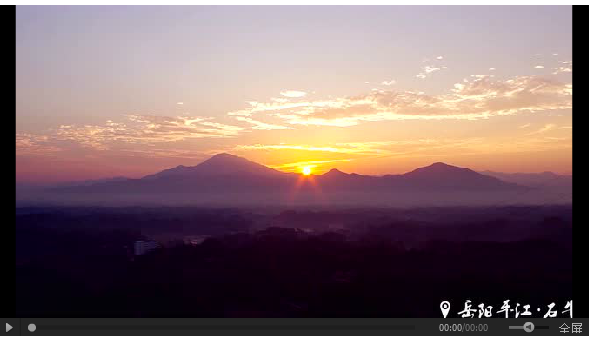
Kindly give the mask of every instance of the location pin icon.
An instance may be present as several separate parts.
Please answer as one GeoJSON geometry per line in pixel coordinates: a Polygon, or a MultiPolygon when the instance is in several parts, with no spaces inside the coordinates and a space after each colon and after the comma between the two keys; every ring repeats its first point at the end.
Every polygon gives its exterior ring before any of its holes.
{"type": "Polygon", "coordinates": [[[450,302],[446,301],[443,301],[442,303],[441,301],[440,308],[443,315],[445,319],[446,318],[450,310],[450,302]]]}

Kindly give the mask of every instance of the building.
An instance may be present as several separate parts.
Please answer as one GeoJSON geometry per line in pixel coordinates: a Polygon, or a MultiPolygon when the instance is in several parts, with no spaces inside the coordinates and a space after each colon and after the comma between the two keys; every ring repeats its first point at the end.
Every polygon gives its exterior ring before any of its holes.
{"type": "Polygon", "coordinates": [[[147,253],[160,247],[160,246],[156,241],[146,240],[148,241],[139,240],[134,243],[134,252],[135,256],[138,256],[143,255],[147,253]]]}

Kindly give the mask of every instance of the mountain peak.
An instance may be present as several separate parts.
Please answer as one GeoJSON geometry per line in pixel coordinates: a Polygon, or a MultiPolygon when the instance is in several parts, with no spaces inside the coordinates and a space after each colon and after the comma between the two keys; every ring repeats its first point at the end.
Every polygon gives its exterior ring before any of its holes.
{"type": "Polygon", "coordinates": [[[443,162],[436,162],[434,163],[433,163],[429,166],[425,167],[428,168],[459,168],[445,163],[443,162]]]}
{"type": "Polygon", "coordinates": [[[513,184],[504,182],[494,177],[481,174],[474,171],[468,168],[463,168],[454,166],[441,162],[436,162],[428,166],[416,169],[401,176],[417,185],[422,186],[443,188],[464,189],[484,188],[495,189],[505,187],[514,188],[513,184]]]}
{"type": "Polygon", "coordinates": [[[436,176],[440,175],[457,174],[471,172],[471,170],[467,168],[462,168],[454,166],[441,162],[435,162],[428,166],[419,168],[405,174],[405,176],[416,176],[416,177],[425,175],[429,176],[432,175],[436,175],[436,176]]]}
{"type": "Polygon", "coordinates": [[[194,175],[204,175],[208,176],[223,175],[276,175],[282,173],[274,169],[269,168],[263,165],[248,160],[242,157],[226,153],[221,153],[215,155],[195,166],[188,167],[183,165],[178,165],[177,167],[164,170],[156,174],[143,177],[146,179],[155,179],[165,177],[183,177],[188,178],[194,175]]]}
{"type": "Polygon", "coordinates": [[[235,155],[227,153],[221,153],[214,155],[200,164],[197,166],[199,166],[205,163],[212,162],[226,163],[230,163],[243,162],[241,163],[249,162],[254,163],[242,157],[235,155]]]}
{"type": "Polygon", "coordinates": [[[333,168],[323,175],[327,175],[334,176],[338,175],[340,176],[347,175],[347,174],[343,172],[338,169],[334,168],[333,168]]]}
{"type": "Polygon", "coordinates": [[[236,155],[231,154],[227,153],[220,153],[212,156],[209,160],[214,159],[225,159],[236,158],[240,158],[245,160],[245,158],[242,158],[236,155]]]}
{"type": "Polygon", "coordinates": [[[264,175],[274,175],[282,173],[278,171],[236,155],[225,153],[221,153],[213,156],[207,160],[194,167],[195,173],[210,175],[226,175],[241,174],[264,175]]]}

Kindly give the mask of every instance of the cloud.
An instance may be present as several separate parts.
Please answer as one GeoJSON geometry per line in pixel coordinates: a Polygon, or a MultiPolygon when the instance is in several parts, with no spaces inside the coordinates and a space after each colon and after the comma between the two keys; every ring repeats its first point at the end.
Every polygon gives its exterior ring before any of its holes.
{"type": "Polygon", "coordinates": [[[272,145],[255,144],[253,145],[240,145],[236,147],[236,150],[299,150],[315,152],[320,152],[343,153],[356,153],[360,152],[353,148],[347,147],[319,147],[304,145],[296,145],[278,144],[272,145]]]}
{"type": "Polygon", "coordinates": [[[40,155],[45,156],[62,151],[60,147],[51,143],[49,137],[44,135],[38,135],[27,133],[20,133],[16,135],[16,151],[17,155],[40,155]]]}
{"type": "Polygon", "coordinates": [[[438,60],[442,60],[443,58],[443,56],[437,56],[436,59],[438,60]]]}
{"type": "Polygon", "coordinates": [[[494,71],[497,69],[493,67],[492,67],[488,69],[490,70],[488,71],[494,71]]]}
{"type": "Polygon", "coordinates": [[[553,74],[556,75],[560,73],[570,73],[572,72],[572,68],[568,67],[557,67],[559,68],[555,68],[555,70],[553,74]]]}
{"type": "Polygon", "coordinates": [[[538,65],[533,68],[537,69],[544,69],[544,66],[540,65],[538,65]]]}
{"type": "Polygon", "coordinates": [[[546,124],[546,125],[539,129],[535,131],[528,134],[526,135],[532,135],[544,133],[548,131],[552,130],[557,126],[554,124],[546,124]]]}
{"type": "Polygon", "coordinates": [[[429,95],[422,92],[382,90],[356,96],[282,103],[272,102],[251,102],[249,107],[228,114],[239,116],[248,116],[257,115],[262,122],[267,117],[278,118],[292,125],[306,125],[347,127],[367,122],[405,120],[438,120],[461,119],[470,120],[485,119],[501,115],[511,115],[519,113],[571,108],[572,85],[563,83],[556,80],[533,76],[522,76],[504,80],[496,80],[491,76],[478,76],[456,84],[447,94],[429,95]]]}
{"type": "Polygon", "coordinates": [[[178,102],[175,104],[179,105],[183,105],[185,103],[181,102],[178,102]]]}
{"type": "MultiPolygon", "coordinates": [[[[285,144],[260,144],[236,146],[232,151],[275,151],[282,154],[287,150],[310,152],[298,155],[300,158],[311,159],[319,157],[327,162],[363,161],[369,159],[398,158],[396,159],[434,157],[446,154],[477,155],[487,157],[494,155],[500,155],[514,153],[535,152],[548,150],[571,149],[571,137],[563,137],[559,138],[543,136],[544,135],[516,138],[511,135],[498,138],[480,137],[458,138],[430,138],[395,140],[391,141],[349,142],[340,142],[328,144],[317,145],[285,144]]],[[[322,161],[301,161],[274,166],[278,169],[297,168],[302,166],[316,163],[321,165],[322,161]]]]}
{"type": "Polygon", "coordinates": [[[564,61],[560,63],[566,65],[564,66],[560,66],[556,68],[554,68],[554,72],[551,74],[556,75],[560,73],[571,73],[572,71],[572,61],[564,61]]]}
{"type": "Polygon", "coordinates": [[[235,147],[233,151],[250,150],[275,150],[279,151],[286,150],[295,150],[299,151],[344,154],[352,156],[385,156],[402,155],[421,150],[429,149],[429,150],[463,146],[479,140],[474,138],[457,140],[458,139],[438,139],[422,138],[424,139],[384,141],[356,142],[339,142],[321,146],[317,146],[296,144],[266,144],[240,145],[235,147]]]}
{"type": "Polygon", "coordinates": [[[252,119],[248,117],[241,116],[237,116],[236,118],[239,122],[240,121],[246,122],[251,124],[254,125],[253,129],[264,130],[275,130],[288,129],[292,129],[290,128],[285,126],[277,125],[270,124],[255,120],[252,119]]]}
{"type": "Polygon", "coordinates": [[[284,103],[289,102],[289,99],[285,98],[271,98],[271,101],[280,103],[284,103]]]}
{"type": "Polygon", "coordinates": [[[430,74],[434,72],[439,71],[442,69],[447,68],[445,67],[429,66],[425,66],[420,73],[415,76],[422,79],[423,79],[427,77],[430,74]]]}
{"type": "Polygon", "coordinates": [[[532,125],[529,123],[526,124],[521,126],[518,128],[522,129],[530,127],[532,125]]]}
{"type": "Polygon", "coordinates": [[[159,144],[201,138],[221,138],[237,136],[244,128],[211,121],[211,118],[182,116],[178,117],[147,115],[127,115],[125,122],[115,122],[109,119],[102,125],[62,125],[57,128],[48,130],[44,135],[17,134],[17,153],[24,154],[40,149],[51,149],[55,151],[75,147],[91,148],[95,150],[106,150],[118,147],[122,145],[132,145],[153,146],[159,144]]]}
{"type": "Polygon", "coordinates": [[[390,86],[395,84],[396,82],[396,81],[392,79],[392,80],[388,81],[384,81],[380,83],[383,85],[390,86]]]}
{"type": "Polygon", "coordinates": [[[286,97],[293,98],[298,98],[306,96],[307,93],[302,91],[291,90],[288,90],[280,92],[281,95],[286,97]]]}

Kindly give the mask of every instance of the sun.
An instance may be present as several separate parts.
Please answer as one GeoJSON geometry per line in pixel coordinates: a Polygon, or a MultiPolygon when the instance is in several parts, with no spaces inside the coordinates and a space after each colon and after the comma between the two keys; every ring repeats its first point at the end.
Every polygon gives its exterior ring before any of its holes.
{"type": "Polygon", "coordinates": [[[312,166],[304,166],[302,169],[302,171],[303,175],[307,176],[311,174],[312,170],[312,166]]]}

